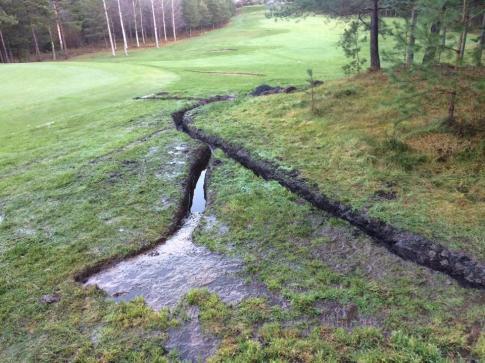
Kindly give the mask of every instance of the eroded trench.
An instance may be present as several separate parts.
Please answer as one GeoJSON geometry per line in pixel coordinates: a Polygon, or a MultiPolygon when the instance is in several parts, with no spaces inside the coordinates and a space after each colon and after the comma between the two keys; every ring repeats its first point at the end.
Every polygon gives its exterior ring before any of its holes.
{"type": "Polygon", "coordinates": [[[245,283],[240,275],[243,266],[240,260],[211,252],[206,247],[195,245],[192,239],[192,234],[200,222],[206,206],[205,185],[207,170],[207,161],[204,168],[198,175],[194,190],[190,192],[190,208],[179,229],[163,243],[151,250],[118,263],[89,277],[84,284],[97,286],[105,291],[117,301],[127,301],[139,296],[143,296],[147,304],[154,309],[158,310],[164,307],[174,307],[191,289],[200,288],[207,288],[210,292],[217,293],[225,303],[236,303],[247,297],[257,294],[257,290],[249,284],[245,283]]]}
{"type": "MultiPolygon", "coordinates": [[[[206,184],[211,153],[210,148],[219,148],[228,156],[257,175],[267,180],[276,180],[284,187],[305,199],[316,207],[343,219],[362,230],[400,257],[445,273],[467,286],[481,288],[485,287],[485,269],[482,264],[461,253],[448,250],[441,245],[351,210],[346,206],[328,199],[294,175],[281,172],[272,163],[255,159],[245,150],[215,136],[206,134],[201,130],[191,126],[189,111],[210,103],[231,100],[232,96],[216,96],[212,98],[199,100],[193,105],[172,113],[172,118],[179,130],[204,143],[203,150],[196,153],[185,189],[185,198],[181,204],[168,238],[157,241],[158,245],[147,251],[139,251],[137,255],[123,259],[100,264],[85,271],[75,278],[86,286],[95,285],[103,290],[116,301],[129,301],[141,295],[149,306],[156,310],[166,307],[174,308],[190,290],[196,288],[206,288],[211,292],[218,294],[223,301],[230,304],[235,304],[251,296],[269,295],[266,289],[255,283],[247,282],[243,277],[243,264],[241,260],[212,252],[205,247],[194,244],[192,234],[202,220],[206,205],[206,184]]],[[[194,361],[207,358],[214,352],[218,344],[217,338],[203,334],[198,319],[198,313],[195,306],[188,314],[190,319],[181,327],[170,332],[167,347],[178,350],[181,358],[194,361]]]]}

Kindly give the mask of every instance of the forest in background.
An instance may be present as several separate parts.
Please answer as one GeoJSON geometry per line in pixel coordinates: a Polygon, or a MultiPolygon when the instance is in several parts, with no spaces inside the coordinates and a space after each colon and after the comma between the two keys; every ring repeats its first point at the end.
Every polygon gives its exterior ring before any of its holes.
{"type": "Polygon", "coordinates": [[[101,47],[110,48],[114,56],[118,51],[127,53],[129,46],[137,47],[154,44],[158,47],[160,43],[175,40],[181,33],[191,35],[193,30],[220,26],[227,22],[235,13],[235,4],[230,0],[0,0],[0,61],[4,63],[20,61],[33,61],[47,58],[54,59],[69,57],[70,51],[78,48],[101,47]],[[121,43],[123,49],[117,49],[121,43]]]}

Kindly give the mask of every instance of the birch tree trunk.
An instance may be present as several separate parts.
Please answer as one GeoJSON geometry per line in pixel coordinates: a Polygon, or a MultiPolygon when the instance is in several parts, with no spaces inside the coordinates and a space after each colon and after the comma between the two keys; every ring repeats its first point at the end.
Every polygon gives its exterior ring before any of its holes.
{"type": "Polygon", "coordinates": [[[117,0],[119,13],[120,21],[124,45],[124,51],[126,57],[128,54],[128,47],[126,34],[124,26],[122,13],[120,0],[117,0]]]}
{"type": "Polygon", "coordinates": [[[5,42],[2,31],[0,29],[0,41],[1,41],[6,63],[10,63],[9,57],[5,42]]]}
{"type": "Polygon", "coordinates": [[[143,44],[146,44],[145,32],[143,18],[143,11],[141,5],[140,0],[138,0],[139,11],[140,17],[140,22],[141,30],[142,40],[143,44]]]}
{"type": "Polygon", "coordinates": [[[137,17],[136,10],[135,0],[132,0],[133,8],[134,23],[135,29],[135,35],[137,47],[140,47],[140,45],[138,33],[137,17]]]}
{"type": "Polygon", "coordinates": [[[415,5],[412,10],[411,17],[408,43],[407,50],[406,65],[409,67],[413,65],[414,61],[414,52],[416,39],[416,35],[417,17],[418,16],[417,11],[417,6],[415,5]]]}
{"type": "Polygon", "coordinates": [[[64,34],[60,20],[58,7],[57,0],[53,0],[53,7],[56,23],[57,30],[59,41],[60,46],[60,50],[65,52],[66,50],[66,46],[64,38],[64,34]]]}
{"type": "Polygon", "coordinates": [[[156,18],[155,12],[154,1],[155,0],[151,0],[152,14],[153,18],[154,32],[156,44],[157,49],[158,48],[160,47],[159,44],[158,34],[156,18]]]}
{"type": "MultiPolygon", "coordinates": [[[[171,0],[171,8],[172,22],[173,36],[175,42],[177,40],[176,31],[175,14],[174,0],[171,0]]],[[[485,20],[485,17],[484,18],[485,20]]]]}
{"type": "Polygon", "coordinates": [[[103,0],[103,3],[106,21],[107,27],[110,43],[112,54],[112,56],[116,56],[116,51],[113,39],[110,23],[107,7],[106,2],[106,0],[103,0]]]}
{"type": "Polygon", "coordinates": [[[379,45],[378,41],[379,29],[379,0],[373,0],[373,5],[371,17],[370,32],[370,51],[371,67],[370,67],[372,71],[380,71],[380,64],[379,45]]]}
{"type": "Polygon", "coordinates": [[[55,61],[57,58],[55,47],[55,45],[51,30],[50,26],[48,26],[48,31],[50,40],[52,55],[53,60],[55,61]]]}
{"type": "Polygon", "coordinates": [[[167,42],[167,38],[166,25],[165,15],[164,0],[160,0],[161,3],[162,17],[163,30],[164,36],[164,41],[167,42]]]}
{"type": "Polygon", "coordinates": [[[463,29],[460,35],[459,45],[459,49],[457,54],[458,60],[459,65],[463,62],[466,44],[468,31],[469,16],[470,14],[469,5],[469,1],[467,0],[463,0],[463,10],[462,21],[463,29]]]}
{"type": "Polygon", "coordinates": [[[40,55],[40,51],[37,37],[34,26],[32,24],[31,29],[32,29],[32,33],[34,44],[35,52],[37,57],[41,56],[40,55]]]}

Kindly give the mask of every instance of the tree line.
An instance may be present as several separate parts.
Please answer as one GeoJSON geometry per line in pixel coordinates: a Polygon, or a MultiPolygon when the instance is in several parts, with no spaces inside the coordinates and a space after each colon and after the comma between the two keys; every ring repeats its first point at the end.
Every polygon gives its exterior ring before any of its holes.
{"type": "Polygon", "coordinates": [[[169,40],[176,40],[180,33],[187,33],[191,35],[194,29],[211,28],[225,24],[235,13],[235,7],[232,0],[0,0],[0,62],[5,63],[39,58],[46,53],[50,53],[52,58],[67,57],[72,49],[84,47],[97,47],[101,45],[111,50],[113,56],[121,52],[128,54],[129,47],[139,47],[154,43],[156,47],[169,40]]]}

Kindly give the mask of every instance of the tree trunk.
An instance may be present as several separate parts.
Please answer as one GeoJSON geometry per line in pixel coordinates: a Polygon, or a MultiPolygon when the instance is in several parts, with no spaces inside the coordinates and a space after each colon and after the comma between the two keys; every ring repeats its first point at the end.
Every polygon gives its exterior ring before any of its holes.
{"type": "Polygon", "coordinates": [[[109,21],[111,25],[113,41],[114,45],[115,52],[117,49],[117,44],[116,31],[114,30],[115,28],[114,23],[112,19],[113,18],[108,18],[110,19],[109,21]]]}
{"type": "Polygon", "coordinates": [[[124,45],[124,51],[126,57],[128,54],[128,46],[126,34],[123,21],[122,12],[121,7],[120,0],[117,0],[118,6],[119,15],[120,19],[120,22],[122,33],[124,45]]]}
{"type": "MultiPolygon", "coordinates": [[[[176,31],[175,15],[174,0],[171,0],[171,8],[172,22],[173,36],[175,42],[177,40],[176,31]]],[[[484,18],[485,20],[485,17],[484,18]]]]}
{"type": "Polygon", "coordinates": [[[479,66],[483,65],[482,64],[482,56],[483,50],[485,46],[485,13],[482,17],[481,31],[480,38],[478,46],[477,55],[477,59],[476,61],[479,66]]]}
{"type": "Polygon", "coordinates": [[[54,40],[52,34],[50,26],[48,26],[48,31],[51,45],[52,57],[55,62],[57,58],[57,57],[56,53],[54,40]]]}
{"type": "Polygon", "coordinates": [[[441,39],[439,52],[438,57],[438,63],[441,63],[441,56],[443,51],[445,50],[446,44],[447,29],[444,25],[441,34],[441,39]]]}
{"type": "Polygon", "coordinates": [[[465,50],[468,31],[469,16],[470,14],[469,5],[469,1],[467,0],[463,0],[463,8],[462,23],[463,29],[460,36],[458,52],[457,51],[458,63],[460,64],[463,62],[465,50]]]}
{"type": "Polygon", "coordinates": [[[107,7],[106,2],[106,0],[103,0],[103,3],[106,21],[107,27],[110,43],[112,54],[112,56],[116,56],[116,51],[113,39],[110,23],[107,7]]]}
{"type": "Polygon", "coordinates": [[[140,23],[142,39],[142,43],[145,45],[146,43],[145,32],[143,18],[143,11],[141,5],[140,0],[138,0],[139,11],[140,17],[140,23]]]}
{"type": "Polygon", "coordinates": [[[379,30],[379,0],[373,0],[373,5],[371,18],[370,31],[370,53],[371,65],[370,69],[373,71],[380,71],[380,65],[379,44],[378,40],[379,30]]]}
{"type": "Polygon", "coordinates": [[[417,6],[415,5],[412,10],[411,17],[409,33],[408,45],[407,48],[406,65],[409,67],[413,65],[414,61],[414,53],[416,38],[416,31],[417,19],[418,15],[417,6]]]}
{"type": "Polygon", "coordinates": [[[161,3],[162,17],[163,30],[164,36],[164,41],[167,42],[166,22],[165,17],[165,13],[164,0],[160,0],[161,3]]]}
{"type": "Polygon", "coordinates": [[[446,5],[442,7],[438,20],[431,25],[430,34],[430,41],[431,43],[427,45],[423,59],[422,64],[428,64],[434,61],[436,57],[436,53],[438,49],[437,43],[438,43],[442,25],[442,20],[446,11],[446,5]]]}
{"type": "Polygon", "coordinates": [[[137,17],[136,11],[135,0],[132,0],[133,8],[134,23],[135,29],[135,35],[137,47],[140,47],[138,32],[137,17]]]}
{"type": "Polygon", "coordinates": [[[156,44],[157,49],[158,48],[160,47],[159,44],[158,34],[156,18],[155,12],[154,1],[155,0],[151,0],[152,14],[153,18],[154,32],[156,44]]]}
{"type": "Polygon", "coordinates": [[[40,55],[40,51],[37,37],[34,26],[32,24],[31,29],[32,27],[32,33],[34,44],[35,52],[37,57],[41,56],[40,55]]]}
{"type": "Polygon", "coordinates": [[[7,63],[10,63],[9,57],[5,42],[3,35],[3,33],[0,29],[0,40],[2,44],[2,47],[5,57],[4,56],[6,64],[7,63]]]}
{"type": "Polygon", "coordinates": [[[57,0],[53,0],[53,6],[56,23],[57,30],[59,41],[61,51],[63,51],[66,55],[67,53],[67,47],[64,36],[64,32],[60,18],[58,5],[58,1],[57,0]]]}

